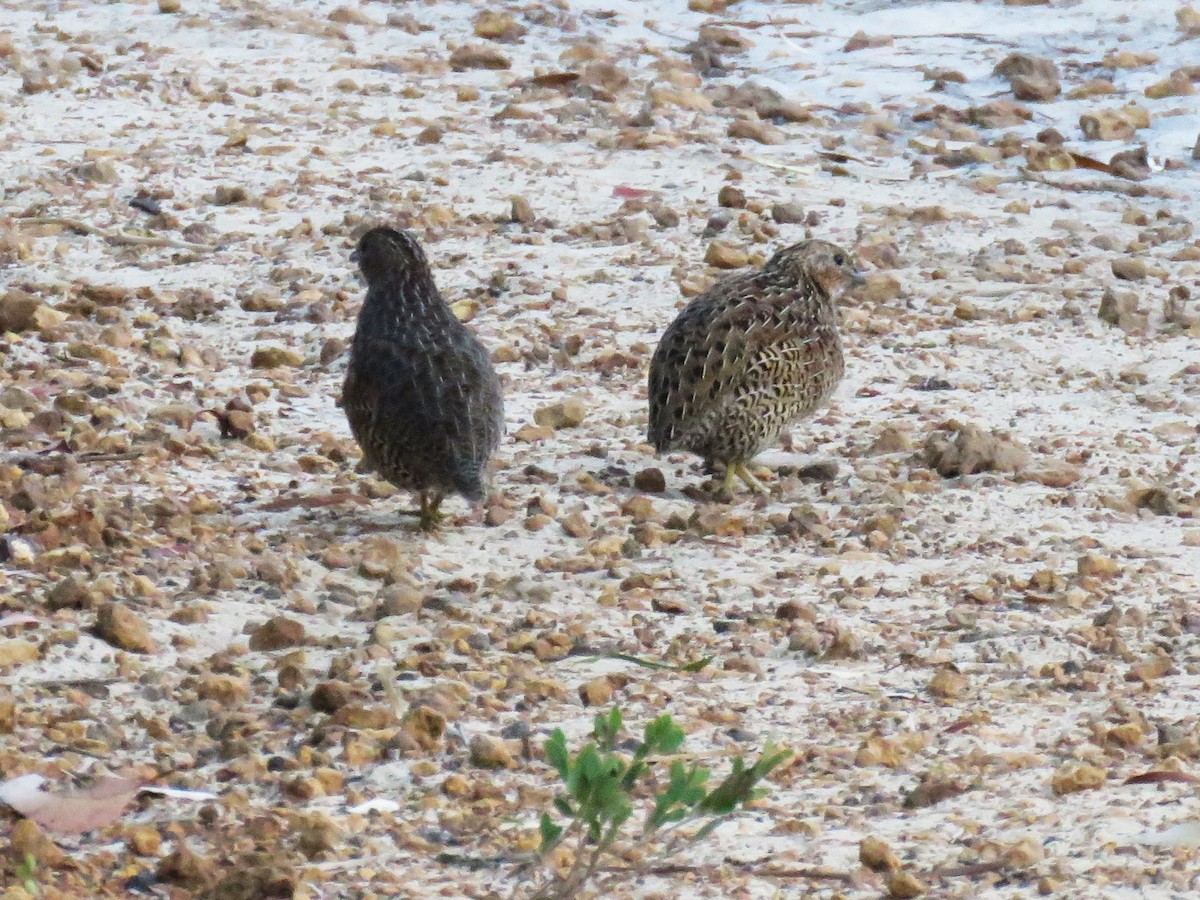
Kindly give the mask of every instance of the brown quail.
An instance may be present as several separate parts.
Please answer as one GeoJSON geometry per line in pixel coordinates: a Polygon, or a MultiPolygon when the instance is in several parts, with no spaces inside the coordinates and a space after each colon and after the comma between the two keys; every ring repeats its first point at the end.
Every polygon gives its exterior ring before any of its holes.
{"type": "Polygon", "coordinates": [[[810,415],[828,400],[843,376],[844,366],[838,327],[837,297],[848,287],[863,283],[852,254],[826,241],[809,240],[782,249],[759,270],[726,278],[690,302],[665,332],[652,358],[649,380],[649,440],[658,451],[685,450],[700,454],[711,467],[719,463],[725,470],[725,490],[731,494],[736,476],[754,491],[765,490],[746,466],[752,457],[773,444],[791,422],[810,415]]]}
{"type": "Polygon", "coordinates": [[[369,288],[359,316],[341,401],[354,436],[362,450],[365,465],[393,485],[419,494],[421,527],[430,529],[440,521],[439,505],[445,496],[457,493],[474,502],[484,498],[484,469],[503,432],[503,409],[500,385],[487,351],[444,302],[434,282],[426,256],[413,235],[389,228],[375,228],[362,235],[354,255],[369,288]]]}

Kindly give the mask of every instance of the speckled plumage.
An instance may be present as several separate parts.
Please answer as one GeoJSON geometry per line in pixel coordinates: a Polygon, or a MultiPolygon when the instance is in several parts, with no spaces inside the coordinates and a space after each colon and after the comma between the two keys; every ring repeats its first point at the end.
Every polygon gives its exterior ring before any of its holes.
{"type": "Polygon", "coordinates": [[[397,487],[419,493],[423,526],[436,523],[442,497],[456,492],[473,501],[484,497],[484,470],[503,432],[503,406],[499,382],[486,350],[443,300],[434,282],[423,250],[412,235],[388,228],[375,228],[361,236],[355,255],[369,287],[353,339],[342,404],[354,436],[362,450],[366,466],[397,487]]]}
{"type": "Polygon", "coordinates": [[[844,374],[836,299],[846,288],[861,281],[853,255],[825,241],[808,240],[780,250],[762,269],[726,278],[690,302],[666,330],[652,358],[649,381],[649,440],[658,451],[685,450],[697,453],[709,463],[725,466],[727,488],[736,474],[754,489],[761,489],[744,466],[755,455],[773,444],[791,422],[808,416],[827,402],[844,374]]]}

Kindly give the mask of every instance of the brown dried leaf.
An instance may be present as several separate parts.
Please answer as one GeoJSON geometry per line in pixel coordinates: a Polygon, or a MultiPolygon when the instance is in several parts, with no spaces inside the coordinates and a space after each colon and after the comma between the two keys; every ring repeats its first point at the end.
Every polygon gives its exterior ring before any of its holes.
{"type": "Polygon", "coordinates": [[[47,830],[65,834],[77,834],[101,827],[117,820],[142,787],[140,781],[112,776],[99,777],[91,786],[77,791],[51,793],[40,789],[45,780],[40,775],[31,774],[16,777],[0,785],[0,800],[47,830]]]}
{"type": "Polygon", "coordinates": [[[545,74],[531,77],[524,83],[539,87],[560,87],[570,85],[577,81],[580,77],[579,72],[558,72],[545,74]]]}
{"type": "Polygon", "coordinates": [[[1170,782],[1193,783],[1200,781],[1197,777],[1184,772],[1171,770],[1153,770],[1131,776],[1121,783],[1125,785],[1157,784],[1170,782]]]}
{"type": "Polygon", "coordinates": [[[1100,161],[1082,154],[1072,151],[1068,151],[1071,158],[1078,167],[1101,172],[1108,174],[1113,174],[1113,170],[1109,164],[1100,161]]]}

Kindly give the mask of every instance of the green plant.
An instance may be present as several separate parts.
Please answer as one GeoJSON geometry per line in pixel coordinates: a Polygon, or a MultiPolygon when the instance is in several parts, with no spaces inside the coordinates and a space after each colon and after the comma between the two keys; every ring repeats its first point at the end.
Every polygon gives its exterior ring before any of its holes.
{"type": "Polygon", "coordinates": [[[33,897],[39,897],[41,893],[37,878],[37,860],[33,853],[26,852],[23,858],[15,865],[15,874],[26,893],[33,897]]]}
{"type": "Polygon", "coordinates": [[[541,845],[537,856],[544,870],[554,850],[568,844],[575,854],[565,873],[545,872],[530,894],[531,900],[561,900],[572,897],[600,871],[631,874],[639,869],[606,867],[608,858],[619,853],[619,841],[639,802],[644,807],[639,834],[633,839],[651,847],[643,859],[671,854],[687,843],[703,839],[741,807],[766,792],[757,785],[792,752],[767,746],[758,760],[748,766],[741,756],[734,759],[730,773],[709,791],[710,769],[675,758],[668,763],[665,780],[656,775],[662,757],[678,752],[686,736],[669,715],[662,715],[647,724],[631,755],[618,752],[617,745],[624,724],[617,707],[594,718],[593,740],[572,755],[561,730],[556,730],[545,744],[545,757],[561,778],[564,790],[553,802],[558,820],[547,811],[540,818],[541,845]],[[692,831],[683,831],[689,825],[699,826],[692,831]]]}

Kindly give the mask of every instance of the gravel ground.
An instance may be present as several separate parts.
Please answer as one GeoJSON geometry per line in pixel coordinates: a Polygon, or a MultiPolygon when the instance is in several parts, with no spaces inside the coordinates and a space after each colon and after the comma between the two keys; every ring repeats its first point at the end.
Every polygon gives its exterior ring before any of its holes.
{"type": "Polygon", "coordinates": [[[0,0],[0,161],[5,171],[0,227],[0,527],[0,653],[0,777],[41,773],[56,791],[104,772],[218,795],[207,801],[141,795],[114,824],[68,837],[4,813],[6,898],[24,896],[15,868],[32,851],[44,897],[509,897],[524,890],[505,860],[531,850],[555,785],[539,748],[553,727],[582,740],[596,711],[618,703],[634,726],[666,711],[689,733],[686,749],[718,770],[772,741],[796,751],[758,804],[658,875],[613,878],[605,894],[644,897],[1192,897],[1197,887],[1195,850],[1145,840],[1194,816],[1200,660],[1197,391],[1200,386],[1195,89],[1200,12],[1171,2],[823,2],[322,2],[318,0],[0,0]],[[770,496],[722,502],[693,456],[656,457],[645,441],[645,376],[656,339],[680,306],[715,279],[810,234],[852,246],[868,264],[868,286],[842,303],[848,375],[829,409],[763,457],[770,496]],[[507,425],[483,522],[451,500],[452,523],[432,536],[415,531],[409,498],[364,475],[337,400],[362,289],[348,257],[358,232],[386,221],[421,237],[443,293],[491,350],[506,387],[507,425]],[[888,844],[881,873],[859,863],[865,838],[888,844]],[[677,668],[648,669],[615,653],[677,668]]]}

